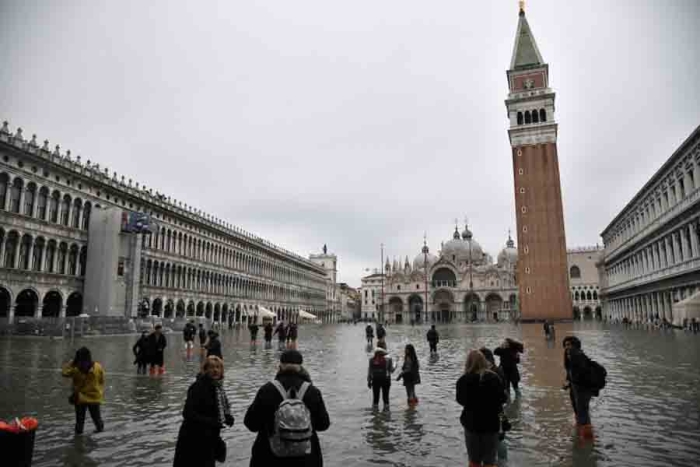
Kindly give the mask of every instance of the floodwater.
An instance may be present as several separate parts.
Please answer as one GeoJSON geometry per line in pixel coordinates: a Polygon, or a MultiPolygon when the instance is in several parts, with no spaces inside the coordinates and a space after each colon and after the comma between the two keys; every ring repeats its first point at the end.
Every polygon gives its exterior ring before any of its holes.
{"type": "MultiPolygon", "coordinates": [[[[424,327],[389,326],[387,339],[390,352],[396,357],[407,342],[415,344],[420,357],[422,384],[416,389],[421,403],[415,410],[407,408],[403,386],[395,382],[391,389],[391,411],[373,411],[366,383],[367,357],[363,325],[301,326],[299,347],[314,382],[321,390],[331,416],[331,428],[320,436],[326,466],[465,466],[466,454],[454,392],[468,349],[484,346],[496,347],[506,335],[523,341],[527,350],[522,359],[523,395],[506,408],[514,428],[508,435],[508,459],[504,466],[696,466],[700,461],[700,336],[677,331],[637,330],[595,323],[558,324],[556,345],[543,339],[541,325],[459,325],[438,327],[441,335],[438,358],[429,358],[424,327]],[[591,404],[596,440],[582,444],[576,439],[567,392],[560,390],[563,379],[561,338],[570,332],[582,338],[585,352],[608,368],[608,387],[591,404]]],[[[180,333],[170,335],[166,356],[167,373],[161,377],[137,376],[130,351],[136,336],[88,338],[73,342],[40,338],[0,338],[0,419],[33,414],[39,421],[33,466],[171,466],[185,394],[198,369],[198,358],[187,360],[180,333]],[[73,436],[74,410],[67,402],[69,382],[60,378],[59,367],[80,345],[87,345],[106,369],[106,402],[102,408],[107,430],[96,435],[88,416],[84,436],[73,436]]],[[[221,432],[228,445],[227,466],[247,465],[254,436],[242,424],[244,413],[259,386],[273,378],[280,353],[275,349],[251,348],[246,330],[222,331],[226,368],[226,386],[236,420],[234,427],[221,432]]]]}

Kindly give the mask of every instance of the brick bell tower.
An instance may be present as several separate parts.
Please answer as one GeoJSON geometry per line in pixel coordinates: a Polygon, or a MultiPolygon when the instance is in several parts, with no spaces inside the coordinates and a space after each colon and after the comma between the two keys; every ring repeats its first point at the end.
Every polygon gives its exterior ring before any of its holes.
{"type": "Polygon", "coordinates": [[[518,246],[518,276],[521,319],[527,321],[550,319],[571,319],[573,315],[569,284],[563,211],[557,150],[557,124],[555,120],[555,94],[549,86],[548,65],[544,63],[525,15],[523,2],[520,2],[519,18],[510,68],[507,72],[509,94],[506,103],[510,124],[508,132],[512,149],[518,246]]]}

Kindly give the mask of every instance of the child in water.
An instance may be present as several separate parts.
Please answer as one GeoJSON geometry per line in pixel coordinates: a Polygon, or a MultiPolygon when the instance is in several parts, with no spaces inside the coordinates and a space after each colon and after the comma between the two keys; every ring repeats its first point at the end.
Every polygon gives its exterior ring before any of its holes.
{"type": "Polygon", "coordinates": [[[397,378],[397,381],[403,379],[403,383],[405,387],[407,396],[407,401],[409,406],[414,406],[418,404],[418,399],[415,392],[415,386],[421,383],[419,371],[419,364],[415,349],[411,343],[405,346],[405,354],[401,372],[397,378]]]}

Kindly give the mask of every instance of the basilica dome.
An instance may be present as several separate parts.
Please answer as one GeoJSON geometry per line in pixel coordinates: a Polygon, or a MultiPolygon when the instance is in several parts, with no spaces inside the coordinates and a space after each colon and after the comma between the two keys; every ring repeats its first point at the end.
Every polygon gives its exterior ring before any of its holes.
{"type": "Polygon", "coordinates": [[[428,269],[439,259],[434,254],[430,253],[427,244],[424,245],[421,251],[415,258],[413,262],[413,269],[414,271],[423,269],[427,259],[428,269]]]}
{"type": "Polygon", "coordinates": [[[508,240],[506,243],[506,247],[499,253],[498,258],[498,265],[502,266],[511,265],[515,265],[517,261],[518,257],[518,253],[513,240],[509,234],[508,240]]]}
{"type": "Polygon", "coordinates": [[[479,243],[473,239],[473,235],[467,227],[461,235],[456,227],[452,239],[445,243],[441,252],[442,256],[451,261],[458,263],[463,262],[467,262],[471,259],[475,263],[481,262],[483,258],[483,250],[479,243]]]}

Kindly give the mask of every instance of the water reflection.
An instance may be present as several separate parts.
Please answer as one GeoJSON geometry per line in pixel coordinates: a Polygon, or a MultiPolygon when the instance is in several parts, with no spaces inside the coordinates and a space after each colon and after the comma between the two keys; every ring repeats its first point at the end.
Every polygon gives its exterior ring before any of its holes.
{"type": "MultiPolygon", "coordinates": [[[[410,466],[465,465],[466,451],[459,419],[460,408],[454,401],[454,384],[462,371],[468,349],[498,346],[506,335],[522,341],[527,349],[522,357],[522,396],[505,408],[514,428],[507,434],[508,466],[602,467],[628,465],[647,467],[658,465],[696,466],[700,451],[700,336],[678,332],[579,324],[557,325],[557,341],[545,341],[540,325],[473,325],[438,328],[441,336],[439,353],[431,356],[425,338],[426,327],[392,326],[388,330],[388,348],[393,357],[401,355],[407,342],[414,344],[420,359],[422,384],[416,388],[420,403],[415,409],[408,409],[401,384],[392,385],[390,412],[371,410],[371,395],[366,386],[367,359],[373,348],[366,346],[363,326],[301,327],[299,346],[312,379],[321,390],[331,416],[331,430],[320,435],[326,465],[348,467],[372,465],[410,466]],[[582,444],[576,439],[568,393],[561,390],[563,378],[561,338],[572,332],[583,340],[584,351],[607,367],[609,386],[592,403],[595,442],[582,444]]],[[[200,351],[186,352],[179,334],[171,334],[166,352],[166,374],[158,378],[136,374],[131,349],[136,336],[108,337],[70,341],[0,338],[0,419],[18,415],[36,415],[40,420],[34,466],[171,466],[185,395],[200,366],[200,351]],[[69,383],[61,378],[58,370],[80,345],[87,345],[106,370],[105,433],[73,437],[74,413],[67,401],[69,383]]],[[[229,445],[229,465],[247,465],[254,436],[241,425],[244,412],[260,386],[275,376],[280,353],[275,342],[273,348],[251,347],[248,332],[221,330],[226,370],[226,387],[237,422],[233,429],[222,432],[229,445]]]]}

